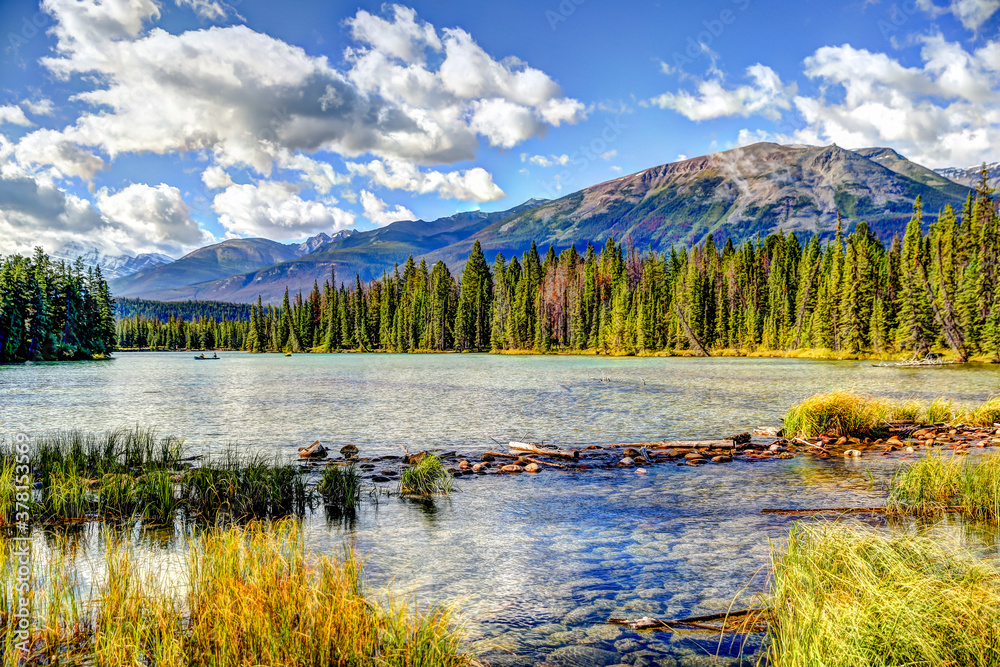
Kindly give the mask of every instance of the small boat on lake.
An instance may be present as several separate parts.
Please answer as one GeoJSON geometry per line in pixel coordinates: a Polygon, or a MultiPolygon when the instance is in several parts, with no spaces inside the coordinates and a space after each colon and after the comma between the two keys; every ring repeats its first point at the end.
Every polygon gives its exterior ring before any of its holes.
{"type": "Polygon", "coordinates": [[[219,357],[216,355],[211,356],[213,357],[208,357],[203,354],[201,355],[195,355],[194,358],[196,360],[219,360],[219,357]]]}

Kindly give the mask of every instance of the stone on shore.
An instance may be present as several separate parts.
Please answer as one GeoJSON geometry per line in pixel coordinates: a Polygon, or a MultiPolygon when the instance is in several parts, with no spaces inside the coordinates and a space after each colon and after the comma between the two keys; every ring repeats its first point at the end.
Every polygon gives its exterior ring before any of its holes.
{"type": "Polygon", "coordinates": [[[325,458],[327,455],[327,449],[318,440],[306,447],[300,447],[298,450],[298,455],[302,458],[325,458]]]}

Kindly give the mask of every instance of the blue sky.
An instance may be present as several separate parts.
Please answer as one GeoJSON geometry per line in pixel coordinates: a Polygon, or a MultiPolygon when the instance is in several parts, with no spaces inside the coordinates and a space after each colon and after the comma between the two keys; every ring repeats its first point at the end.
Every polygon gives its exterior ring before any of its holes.
{"type": "Polygon", "coordinates": [[[645,168],[761,140],[856,147],[884,144],[929,167],[969,166],[1000,157],[1000,0],[931,0],[847,2],[708,0],[700,3],[584,0],[493,2],[328,3],[315,0],[45,0],[0,2],[0,252],[23,251],[38,243],[53,251],[70,240],[93,245],[106,252],[163,252],[176,257],[200,245],[234,236],[262,236],[286,242],[347,228],[367,229],[398,219],[430,219],[473,208],[504,210],[533,197],[553,197],[645,168]]]}

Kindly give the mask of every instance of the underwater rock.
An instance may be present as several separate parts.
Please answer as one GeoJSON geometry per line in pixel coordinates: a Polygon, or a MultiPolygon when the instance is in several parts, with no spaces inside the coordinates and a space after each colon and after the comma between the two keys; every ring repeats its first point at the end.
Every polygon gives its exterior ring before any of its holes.
{"type": "Polygon", "coordinates": [[[514,464],[505,465],[501,468],[502,472],[509,473],[519,473],[524,471],[524,467],[514,464]]]}
{"type": "Polygon", "coordinates": [[[635,462],[633,458],[629,457],[622,458],[617,464],[619,466],[632,466],[635,462]]]}
{"type": "Polygon", "coordinates": [[[541,466],[535,463],[530,463],[524,467],[524,471],[530,473],[537,473],[541,472],[541,466]]]}

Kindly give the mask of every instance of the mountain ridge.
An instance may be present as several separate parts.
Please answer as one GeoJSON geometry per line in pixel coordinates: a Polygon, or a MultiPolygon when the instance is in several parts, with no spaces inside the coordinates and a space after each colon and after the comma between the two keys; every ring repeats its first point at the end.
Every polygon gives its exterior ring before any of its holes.
{"type": "Polygon", "coordinates": [[[313,282],[323,283],[335,268],[339,281],[375,278],[412,255],[417,261],[444,261],[453,271],[459,270],[474,242],[479,241],[489,261],[500,251],[508,257],[524,252],[534,241],[539,247],[600,244],[610,236],[628,240],[636,247],[665,251],[674,246],[699,244],[711,233],[718,244],[730,238],[734,243],[779,230],[803,236],[817,234],[826,240],[834,235],[839,212],[847,225],[864,219],[883,241],[904,230],[917,195],[923,197],[925,210],[933,212],[946,205],[961,206],[970,188],[907,159],[891,148],[877,147],[850,150],[835,146],[786,146],[770,143],[762,143],[661,165],[606,181],[553,200],[532,200],[502,212],[469,211],[430,221],[399,221],[377,229],[336,235],[317,245],[312,252],[244,271],[184,284],[164,282],[155,289],[129,291],[127,295],[160,300],[206,299],[227,301],[256,300],[259,293],[266,302],[277,302],[287,286],[291,291],[311,289],[313,282]]]}

